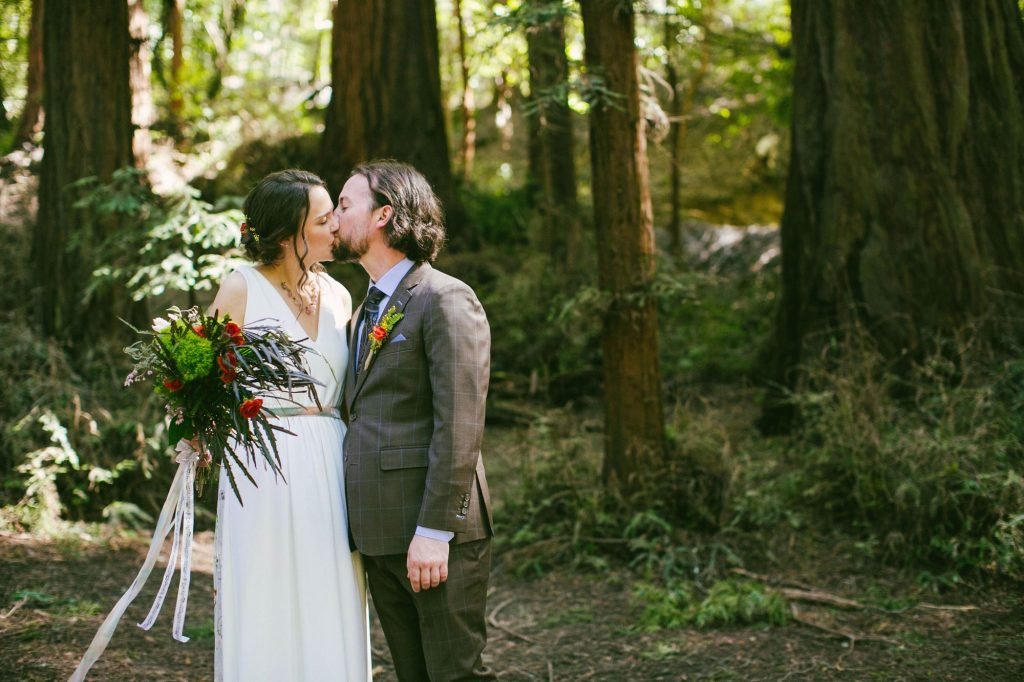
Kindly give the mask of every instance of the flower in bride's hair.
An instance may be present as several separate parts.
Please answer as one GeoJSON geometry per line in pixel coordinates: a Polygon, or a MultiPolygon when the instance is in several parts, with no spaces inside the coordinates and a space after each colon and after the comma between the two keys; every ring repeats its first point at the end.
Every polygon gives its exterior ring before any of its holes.
{"type": "Polygon", "coordinates": [[[259,243],[259,236],[255,230],[245,222],[242,222],[240,226],[240,232],[243,239],[247,236],[251,237],[253,241],[259,243]]]}
{"type": "Polygon", "coordinates": [[[239,411],[242,416],[248,419],[253,419],[258,415],[262,407],[263,399],[253,398],[244,401],[239,408],[239,411]]]}

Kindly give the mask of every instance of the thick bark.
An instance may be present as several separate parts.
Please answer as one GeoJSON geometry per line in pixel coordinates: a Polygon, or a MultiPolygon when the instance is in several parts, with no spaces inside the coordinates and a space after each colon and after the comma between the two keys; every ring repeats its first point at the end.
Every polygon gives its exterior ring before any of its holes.
{"type": "Polygon", "coordinates": [[[16,148],[30,140],[40,131],[42,122],[43,72],[43,46],[42,29],[45,0],[33,0],[31,20],[28,42],[28,66],[26,80],[26,102],[11,147],[16,148]]]}
{"type": "Polygon", "coordinates": [[[671,100],[669,104],[670,126],[668,140],[670,155],[670,215],[668,229],[670,240],[670,250],[673,255],[680,256],[682,252],[681,213],[681,129],[683,125],[682,114],[682,94],[679,88],[679,81],[675,61],[675,49],[677,28],[671,18],[666,15],[663,20],[664,42],[666,53],[666,80],[671,93],[671,100]]]}
{"type": "Polygon", "coordinates": [[[437,23],[433,0],[339,0],[336,6],[332,42],[332,98],[326,113],[322,150],[322,172],[332,190],[338,192],[354,165],[373,158],[392,158],[412,164],[425,175],[445,205],[447,225],[450,239],[462,242],[465,219],[457,201],[451,167],[441,98],[437,23]]]}
{"type": "MultiPolygon", "coordinates": [[[[682,225],[681,221],[682,203],[681,197],[682,171],[688,131],[688,120],[693,108],[695,95],[701,86],[710,66],[710,50],[708,45],[707,28],[704,26],[705,36],[700,46],[701,60],[697,68],[690,73],[688,81],[684,84],[680,83],[672,48],[675,43],[678,29],[667,15],[664,20],[665,40],[667,53],[666,68],[666,79],[673,93],[673,98],[670,104],[670,121],[669,144],[671,160],[670,193],[670,219],[668,227],[671,253],[678,256],[682,253],[682,225]]],[[[710,1],[702,5],[703,10],[709,9],[710,1]]]]}
{"type": "Polygon", "coordinates": [[[475,153],[475,106],[472,89],[470,84],[468,59],[466,49],[466,34],[461,5],[461,0],[455,0],[454,5],[459,36],[458,47],[458,58],[462,89],[462,97],[460,109],[462,124],[462,136],[460,153],[463,178],[471,175],[475,153]]]}
{"type": "Polygon", "coordinates": [[[542,216],[541,233],[542,246],[557,266],[570,270],[575,268],[581,240],[578,213],[571,110],[568,104],[568,61],[565,50],[565,32],[560,0],[531,0],[543,22],[527,28],[527,37],[532,108],[529,118],[530,134],[530,184],[536,192],[537,203],[542,216]]]}
{"type": "Polygon", "coordinates": [[[4,104],[5,94],[2,79],[0,79],[0,135],[4,134],[11,130],[12,124],[9,118],[4,104]]]}
{"type": "Polygon", "coordinates": [[[98,260],[94,248],[118,226],[109,220],[99,220],[73,205],[81,193],[69,185],[80,179],[93,176],[106,181],[116,169],[132,164],[131,94],[129,87],[128,5],[124,0],[48,0],[43,29],[43,45],[45,65],[44,102],[45,111],[44,150],[40,179],[38,225],[33,235],[32,259],[37,275],[39,321],[46,333],[67,338],[107,332],[120,327],[117,316],[126,316],[127,304],[114,294],[94,298],[87,306],[82,305],[82,293],[98,260]]]}
{"type": "Polygon", "coordinates": [[[598,249],[599,285],[610,301],[604,318],[603,361],[605,420],[604,476],[610,484],[630,486],[642,472],[656,470],[656,463],[663,455],[664,437],[656,303],[650,291],[655,269],[655,251],[651,203],[648,184],[644,122],[640,113],[637,54],[634,45],[634,17],[631,3],[618,0],[581,0],[587,68],[591,78],[602,78],[604,88],[614,94],[611,98],[591,102],[590,127],[594,206],[598,249]]]}
{"type": "MultiPolygon", "coordinates": [[[[800,364],[853,324],[870,332],[889,357],[915,357],[930,350],[930,341],[988,314],[1006,318],[1024,290],[1024,27],[1016,0],[917,0],[904,2],[836,0],[792,0],[795,75],[792,154],[782,226],[783,291],[765,375],[779,386],[794,385],[800,364]]],[[[790,415],[784,408],[767,412],[764,426],[778,425],[790,415]]]]}
{"type": "Polygon", "coordinates": [[[141,168],[145,167],[150,153],[151,145],[150,128],[154,121],[155,115],[150,82],[151,64],[151,55],[148,46],[148,17],[145,11],[143,0],[128,0],[129,10],[130,59],[129,66],[129,74],[132,99],[133,152],[137,165],[141,168]]]}
{"type": "MultiPolygon", "coordinates": [[[[240,26],[244,18],[245,7],[244,0],[220,0],[220,17],[218,23],[208,19],[203,22],[211,41],[214,49],[212,56],[213,62],[213,69],[206,90],[207,99],[216,99],[223,87],[223,80],[228,69],[229,61],[236,29],[240,26]]],[[[316,62],[319,58],[317,49],[313,68],[314,80],[319,71],[316,62]]]]}
{"type": "Polygon", "coordinates": [[[184,128],[184,97],[182,89],[182,72],[184,61],[184,45],[183,28],[184,0],[164,0],[164,11],[165,35],[170,35],[172,43],[172,54],[169,77],[167,84],[169,99],[169,123],[171,134],[176,141],[181,141],[184,128]]]}

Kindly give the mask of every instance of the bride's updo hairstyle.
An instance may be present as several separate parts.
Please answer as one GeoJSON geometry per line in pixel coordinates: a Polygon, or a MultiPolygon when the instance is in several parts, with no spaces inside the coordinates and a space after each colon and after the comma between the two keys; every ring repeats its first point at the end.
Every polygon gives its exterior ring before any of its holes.
{"type": "Polygon", "coordinates": [[[315,174],[303,170],[290,169],[272,173],[263,178],[246,196],[243,206],[245,221],[242,233],[242,243],[248,258],[263,265],[273,265],[283,257],[282,242],[290,241],[304,273],[307,269],[304,259],[309,247],[301,230],[307,219],[310,205],[309,194],[314,187],[326,187],[325,182],[315,174]],[[300,253],[300,242],[304,247],[300,253]]]}

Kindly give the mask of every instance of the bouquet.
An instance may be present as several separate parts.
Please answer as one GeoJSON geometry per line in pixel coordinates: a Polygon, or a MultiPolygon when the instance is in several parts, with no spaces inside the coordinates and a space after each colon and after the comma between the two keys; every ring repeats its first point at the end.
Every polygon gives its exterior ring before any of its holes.
{"type": "Polygon", "coordinates": [[[239,470],[255,485],[246,465],[265,460],[279,476],[282,471],[274,432],[292,433],[267,419],[273,416],[264,406],[260,395],[273,394],[276,398],[296,402],[291,396],[305,392],[320,406],[315,387],[318,383],[306,370],[303,354],[310,349],[289,337],[279,326],[255,323],[244,328],[227,317],[205,315],[196,307],[185,310],[170,308],[166,319],[156,318],[151,330],[135,330],[144,337],[124,350],[135,362],[125,386],[146,382],[164,399],[171,424],[169,431],[170,443],[176,443],[178,469],[159,517],[145,561],[135,580],[105,619],[70,680],[81,682],[108,644],[122,615],[143,587],[156,562],[168,534],[173,530],[172,544],[164,576],[149,613],[139,627],[150,630],[163,605],[177,564],[181,572],[171,635],[180,642],[189,641],[183,632],[189,585],[194,517],[194,493],[217,467],[224,466],[232,490],[242,503],[235,476],[239,470]]]}
{"type": "Polygon", "coordinates": [[[293,340],[281,328],[267,324],[251,324],[245,328],[225,317],[205,315],[196,308],[184,310],[172,307],[165,318],[155,318],[151,331],[135,329],[144,338],[124,350],[135,363],[124,385],[149,381],[164,401],[170,419],[169,438],[172,445],[184,438],[199,456],[196,485],[199,491],[211,472],[224,465],[233,491],[241,503],[236,477],[239,471],[255,484],[246,467],[262,458],[280,475],[275,431],[292,434],[279,425],[270,422],[261,395],[272,393],[290,401],[295,393],[305,393],[320,405],[315,386],[320,384],[307,373],[303,355],[309,348],[293,340]]]}

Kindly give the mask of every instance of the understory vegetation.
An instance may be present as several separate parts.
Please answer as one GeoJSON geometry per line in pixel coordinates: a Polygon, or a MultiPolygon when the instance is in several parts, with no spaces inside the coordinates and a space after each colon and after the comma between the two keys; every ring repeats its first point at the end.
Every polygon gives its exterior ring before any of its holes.
{"type": "MultiPolygon", "coordinates": [[[[503,434],[499,445],[515,433],[514,454],[492,464],[504,484],[496,490],[498,535],[502,560],[523,577],[566,566],[601,571],[628,566],[645,585],[636,593],[644,624],[705,626],[751,620],[782,622],[785,618],[764,586],[730,582],[728,569],[770,559],[762,539],[792,533],[813,535],[840,531],[855,554],[916,570],[923,584],[934,589],[948,588],[974,575],[1024,577],[1024,363],[1011,352],[981,352],[964,340],[900,371],[890,368],[862,337],[806,367],[804,385],[790,396],[802,418],[789,436],[760,436],[753,427],[760,393],[754,385],[757,351],[768,332],[778,263],[763,256],[774,246],[763,231],[750,230],[729,247],[709,247],[707,234],[693,233],[690,254],[678,259],[663,258],[660,297],[663,364],[669,405],[665,462],[651,462],[650,474],[623,495],[601,485],[600,316],[593,311],[602,303],[585,275],[571,280],[557,274],[525,245],[502,248],[503,258],[484,252],[450,255],[442,266],[476,283],[490,314],[494,343],[491,421],[503,434]]],[[[0,415],[3,527],[58,535],[64,521],[103,522],[116,527],[148,527],[172,473],[157,400],[121,386],[129,364],[113,345],[84,352],[60,347],[34,333],[22,302],[7,294],[8,312],[0,319],[0,378],[5,397],[0,415]]],[[[233,201],[216,208],[187,193],[182,198],[139,197],[129,175],[91,195],[101,210],[134,212],[139,233],[120,245],[112,267],[97,274],[97,286],[122,284],[166,301],[209,288],[232,257],[221,242],[229,239],[233,201]],[[152,265],[125,269],[133,261],[124,244],[146,251],[156,229],[163,252],[147,252],[152,265]]],[[[469,205],[486,240],[530,229],[528,204],[518,194],[490,195],[476,189],[469,205]]],[[[25,247],[24,235],[8,222],[5,226],[8,249],[25,247]]],[[[208,510],[200,514],[200,524],[213,522],[208,510]]]]}

